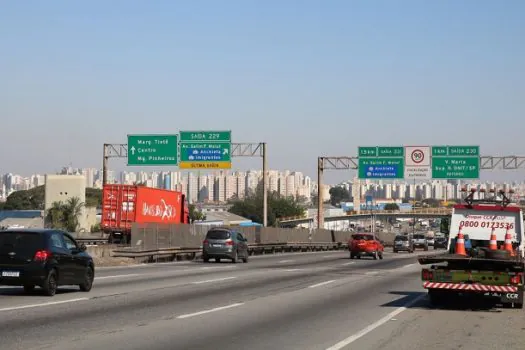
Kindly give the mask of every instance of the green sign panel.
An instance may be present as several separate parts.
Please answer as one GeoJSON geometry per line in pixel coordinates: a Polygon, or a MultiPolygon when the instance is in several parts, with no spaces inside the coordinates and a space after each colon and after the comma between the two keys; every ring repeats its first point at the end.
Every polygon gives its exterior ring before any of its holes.
{"type": "Polygon", "coordinates": [[[231,169],[231,131],[180,131],[180,141],[180,162],[179,167],[183,169],[231,169]]]}
{"type": "Polygon", "coordinates": [[[221,142],[219,141],[231,142],[231,131],[180,131],[180,141],[183,142],[189,142],[187,141],[194,142],[198,141],[201,142],[221,142]]]}
{"type": "Polygon", "coordinates": [[[378,147],[378,156],[381,157],[403,157],[404,155],[404,147],[378,147]]]}
{"type": "Polygon", "coordinates": [[[145,166],[168,165],[176,166],[178,163],[178,135],[128,135],[128,147],[127,164],[130,165],[145,166]]]}
{"type": "Polygon", "coordinates": [[[437,179],[479,179],[480,175],[480,155],[479,146],[434,146],[432,149],[432,178],[437,179]]]}
{"type": "Polygon", "coordinates": [[[404,179],[404,162],[403,158],[382,157],[372,158],[363,158],[359,157],[358,176],[361,179],[404,179]]]}

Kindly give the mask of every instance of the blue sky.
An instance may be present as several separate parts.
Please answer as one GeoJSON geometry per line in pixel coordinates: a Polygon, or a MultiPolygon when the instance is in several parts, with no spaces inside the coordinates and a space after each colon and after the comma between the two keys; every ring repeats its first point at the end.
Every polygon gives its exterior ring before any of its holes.
{"type": "MultiPolygon", "coordinates": [[[[270,168],[300,170],[314,177],[317,156],[356,155],[358,145],[410,145],[479,144],[483,155],[525,154],[525,45],[525,1],[494,1],[380,1],[322,0],[123,1],[4,1],[0,13],[0,114],[2,122],[0,170],[27,174],[53,171],[71,162],[77,167],[100,167],[103,142],[126,142],[127,133],[166,133],[198,129],[231,129],[234,142],[268,142],[270,168]]],[[[233,160],[237,169],[260,167],[259,160],[233,160]]],[[[486,173],[483,178],[523,178],[522,173],[486,173]]],[[[349,172],[331,172],[329,179],[349,178],[349,172]]],[[[113,161],[112,167],[125,169],[125,161],[113,161]]]]}

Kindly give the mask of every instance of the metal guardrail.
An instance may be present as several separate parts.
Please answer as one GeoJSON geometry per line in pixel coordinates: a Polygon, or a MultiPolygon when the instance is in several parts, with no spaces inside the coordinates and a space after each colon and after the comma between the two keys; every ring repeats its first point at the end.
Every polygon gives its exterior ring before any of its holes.
{"type": "MultiPolygon", "coordinates": [[[[330,242],[302,242],[286,243],[281,242],[277,243],[255,244],[248,244],[248,250],[250,255],[270,253],[306,251],[317,251],[340,250],[348,249],[348,243],[330,242]]],[[[192,255],[193,257],[202,252],[202,247],[171,247],[155,249],[139,249],[132,247],[128,247],[113,250],[112,256],[116,257],[139,258],[147,258],[152,259],[164,257],[170,257],[175,259],[180,255],[192,255]]]]}

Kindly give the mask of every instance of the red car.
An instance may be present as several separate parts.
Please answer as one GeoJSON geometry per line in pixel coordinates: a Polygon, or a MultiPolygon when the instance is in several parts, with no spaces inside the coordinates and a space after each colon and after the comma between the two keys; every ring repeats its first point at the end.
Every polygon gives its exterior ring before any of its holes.
{"type": "Polygon", "coordinates": [[[382,241],[381,241],[371,233],[360,233],[356,234],[353,234],[351,238],[348,243],[350,254],[350,258],[353,259],[354,257],[369,256],[373,257],[376,261],[378,258],[383,260],[384,245],[382,241]]]}

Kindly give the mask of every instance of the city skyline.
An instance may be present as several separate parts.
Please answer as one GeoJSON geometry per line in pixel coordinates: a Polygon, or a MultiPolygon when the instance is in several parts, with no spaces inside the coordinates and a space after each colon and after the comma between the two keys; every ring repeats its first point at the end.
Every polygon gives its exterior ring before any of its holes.
{"type": "MultiPolygon", "coordinates": [[[[521,42],[525,24],[522,19],[525,3],[436,2],[403,6],[385,1],[380,3],[341,1],[322,7],[311,1],[298,3],[246,2],[208,2],[206,6],[197,3],[160,1],[153,6],[143,2],[126,3],[125,8],[110,2],[80,3],[32,3],[6,2],[0,14],[0,40],[7,55],[1,55],[0,112],[4,132],[0,141],[1,170],[19,173],[56,172],[56,165],[73,163],[75,167],[101,166],[103,143],[125,143],[127,134],[177,133],[182,130],[232,130],[232,142],[266,142],[268,146],[268,167],[274,169],[296,169],[315,179],[318,156],[357,156],[357,147],[377,145],[479,145],[481,154],[487,156],[525,155],[521,124],[524,116],[525,47],[521,42]]],[[[482,180],[506,181],[523,179],[523,172],[482,172],[482,180]]],[[[261,169],[260,159],[247,160],[235,158],[233,162],[235,170],[261,169]]],[[[353,177],[355,172],[326,171],[326,183],[335,183],[353,177]]],[[[111,159],[112,170],[124,170],[126,161],[111,159]]]]}

